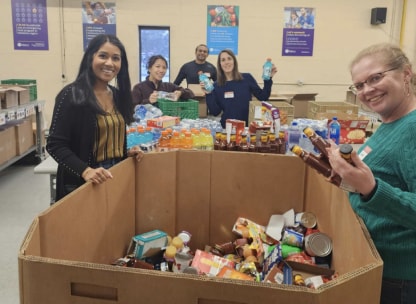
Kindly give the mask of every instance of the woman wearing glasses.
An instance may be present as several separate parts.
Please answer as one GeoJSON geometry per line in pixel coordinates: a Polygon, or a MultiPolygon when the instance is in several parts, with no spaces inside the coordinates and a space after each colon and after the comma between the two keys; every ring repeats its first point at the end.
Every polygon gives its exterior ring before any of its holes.
{"type": "Polygon", "coordinates": [[[350,193],[350,201],[354,210],[364,221],[384,262],[381,303],[404,304],[416,303],[416,126],[416,78],[408,58],[399,47],[389,44],[377,44],[369,47],[361,51],[352,62],[350,68],[353,84],[351,88],[363,104],[381,116],[382,124],[378,129],[352,157],[355,166],[350,165],[342,159],[336,146],[330,149],[330,162],[333,168],[345,181],[356,189],[358,193],[350,193]]]}

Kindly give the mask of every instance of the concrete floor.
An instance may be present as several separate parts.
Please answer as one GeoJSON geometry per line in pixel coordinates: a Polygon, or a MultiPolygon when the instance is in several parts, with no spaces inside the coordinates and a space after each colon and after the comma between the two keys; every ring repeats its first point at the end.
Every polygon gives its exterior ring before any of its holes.
{"type": "Polygon", "coordinates": [[[22,242],[30,225],[35,217],[41,212],[49,207],[50,199],[49,176],[46,174],[34,174],[34,169],[35,165],[21,164],[15,164],[0,172],[0,268],[0,302],[7,304],[16,304],[20,303],[19,294],[18,253],[22,242]]]}

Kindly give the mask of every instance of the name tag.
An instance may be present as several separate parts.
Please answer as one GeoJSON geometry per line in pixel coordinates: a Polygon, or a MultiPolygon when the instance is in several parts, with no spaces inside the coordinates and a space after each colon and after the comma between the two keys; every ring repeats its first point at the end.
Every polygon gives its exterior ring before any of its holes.
{"type": "Polygon", "coordinates": [[[227,98],[225,99],[230,98],[234,98],[234,92],[232,91],[228,92],[225,92],[224,94],[224,98],[227,98]]]}
{"type": "Polygon", "coordinates": [[[362,160],[372,151],[371,147],[367,146],[361,151],[362,152],[358,155],[361,160],[362,160]]]}

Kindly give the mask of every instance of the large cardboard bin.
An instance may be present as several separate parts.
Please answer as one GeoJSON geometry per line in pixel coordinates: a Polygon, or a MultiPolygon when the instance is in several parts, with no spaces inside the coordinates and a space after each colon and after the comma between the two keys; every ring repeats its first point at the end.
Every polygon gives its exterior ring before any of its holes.
{"type": "Polygon", "coordinates": [[[134,159],[130,158],[112,168],[113,179],[101,185],[86,184],[39,215],[33,222],[21,246],[18,259],[21,303],[63,304],[118,303],[256,304],[260,303],[359,304],[379,304],[382,269],[382,262],[361,220],[355,216],[344,193],[311,170],[298,157],[288,156],[216,151],[179,151],[148,154],[139,163],[134,159]],[[298,212],[305,210],[313,212],[317,216],[319,228],[333,239],[333,267],[339,274],[338,278],[315,290],[304,287],[252,282],[111,266],[110,263],[125,254],[131,237],[157,228],[173,235],[185,229],[192,234],[190,247],[194,250],[212,244],[228,241],[235,238],[231,231],[236,219],[241,216],[266,225],[271,214],[280,214],[291,208],[298,212]]]}

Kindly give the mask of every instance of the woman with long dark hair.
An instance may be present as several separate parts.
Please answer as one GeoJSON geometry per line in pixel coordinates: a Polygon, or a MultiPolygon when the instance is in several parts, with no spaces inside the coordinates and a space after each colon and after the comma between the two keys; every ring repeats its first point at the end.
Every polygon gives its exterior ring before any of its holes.
{"type": "Polygon", "coordinates": [[[57,95],[46,148],[48,152],[58,163],[56,201],[61,198],[87,181],[99,184],[113,177],[108,169],[125,158],[129,155],[136,155],[139,160],[143,154],[137,147],[127,152],[126,137],[126,125],[133,122],[133,107],[131,95],[131,85],[128,68],[128,61],[124,46],[116,36],[103,34],[91,40],[83,56],[76,80],[62,89],[57,95]],[[109,83],[114,80],[114,86],[109,83]]]}

